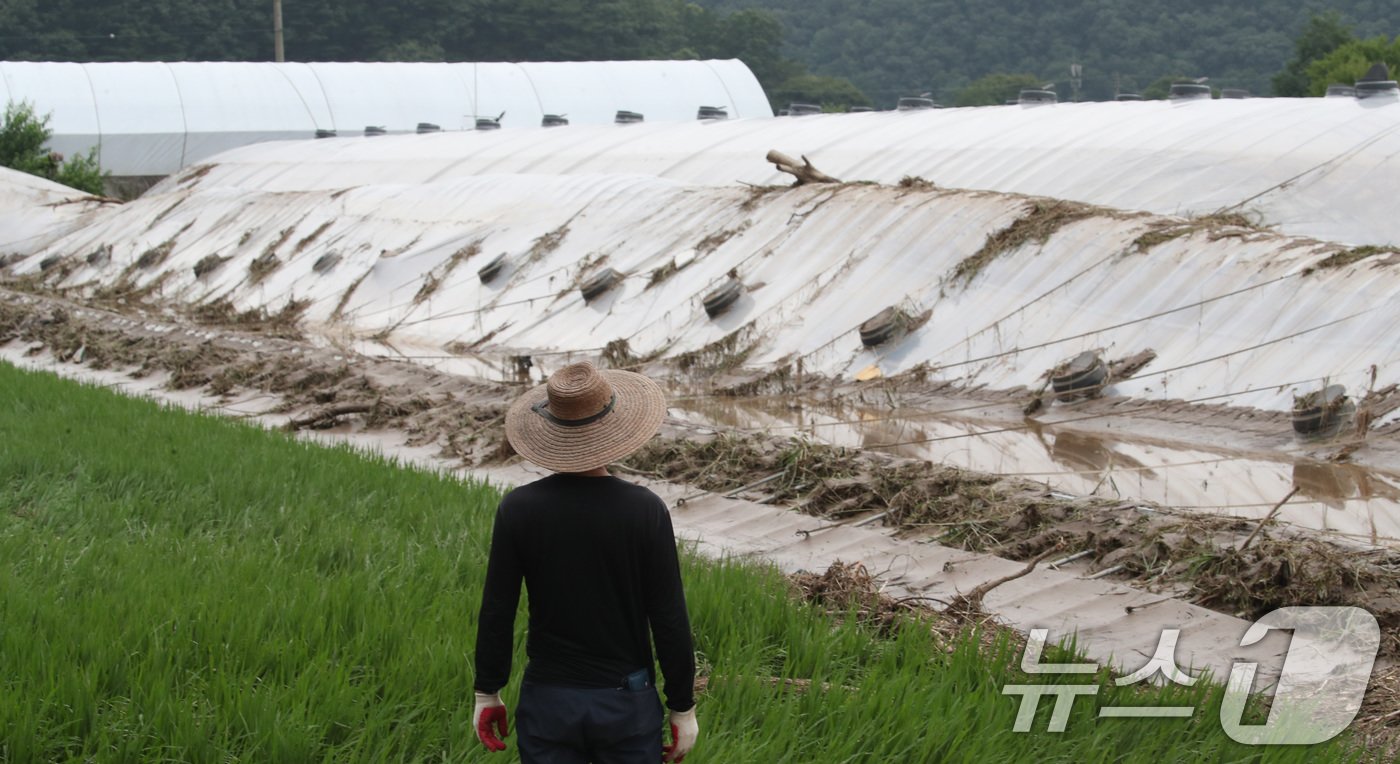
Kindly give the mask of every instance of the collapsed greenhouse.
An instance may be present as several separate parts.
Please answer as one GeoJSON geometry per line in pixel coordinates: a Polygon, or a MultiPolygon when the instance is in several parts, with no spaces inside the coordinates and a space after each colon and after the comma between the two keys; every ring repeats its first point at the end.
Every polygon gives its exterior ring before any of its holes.
{"type": "MultiPolygon", "coordinates": [[[[1106,498],[1138,515],[1161,514],[1151,502],[1193,507],[1197,515],[1262,519],[1278,517],[1310,532],[1381,550],[1400,541],[1400,454],[1387,440],[1400,421],[1400,340],[1394,336],[1398,225],[1384,189],[1400,151],[1394,98],[1107,103],[585,126],[258,144],[228,151],[170,176],[138,200],[120,206],[88,201],[55,207],[51,190],[2,197],[29,228],[0,242],[10,276],[34,290],[148,309],[136,323],[194,312],[291,318],[314,344],[461,376],[521,385],[581,357],[667,376],[677,394],[671,413],[677,427],[793,435],[1049,482],[1059,493],[1106,498]],[[797,185],[764,158],[776,149],[841,180],[797,185]]],[[[730,538],[768,553],[781,544],[792,567],[863,548],[871,559],[895,559],[912,545],[868,525],[903,510],[894,504],[805,547],[790,537],[814,526],[798,513],[774,514],[730,538]]],[[[1068,623],[1075,605],[1045,602],[1043,592],[1066,581],[1050,575],[1000,602],[1018,625],[1053,617],[1068,623]]],[[[1183,604],[1175,617],[1203,619],[1194,649],[1223,645],[1238,619],[1183,604]]],[[[905,583],[954,589],[945,546],[930,545],[905,583]]],[[[1040,536],[1011,534],[970,548],[1025,561],[1043,553],[1040,536]]],[[[1113,607],[1099,633],[1112,644],[1147,627],[1113,607]]],[[[741,524],[726,505],[692,516],[715,538],[741,524]]],[[[827,498],[833,524],[871,506],[827,498]]],[[[1086,601],[1109,584],[1097,575],[1075,579],[1086,601]]],[[[819,487],[854,491],[821,473],[819,487]]]]}
{"type": "Polygon", "coordinates": [[[1385,333],[1395,223],[1373,178],[1385,174],[1399,136],[1376,108],[1344,103],[1258,100],[1178,105],[1142,103],[1087,104],[1052,110],[987,109],[640,126],[416,136],[377,141],[286,142],[244,148],[170,178],[134,203],[94,214],[80,230],[16,253],[33,255],[15,272],[35,272],[46,257],[65,258],[64,285],[128,280],[186,304],[224,298],[243,308],[310,300],[305,317],[319,327],[408,348],[470,347],[461,368],[496,364],[502,356],[595,351],[622,340],[638,358],[731,352],[743,367],[768,371],[800,362],[806,373],[848,378],[873,365],[887,376],[923,369],[939,379],[992,388],[1034,387],[1044,371],[1088,348],[1124,356],[1152,348],[1155,371],[1115,385],[1117,395],[1156,399],[1240,393],[1234,404],[1282,411],[1304,382],[1326,378],[1357,390],[1393,382],[1396,341],[1385,333]],[[846,182],[787,189],[761,157],[770,147],[803,153],[846,182]],[[897,341],[867,348],[856,329],[891,305],[910,327],[897,341]],[[1151,128],[1133,147],[1111,151],[1083,125],[1107,123],[1124,135],[1151,128]],[[732,276],[743,294],[721,315],[706,315],[702,300],[732,276]],[[606,292],[587,300],[576,288],[606,269],[618,277],[606,292]],[[1044,147],[1017,158],[1005,147],[1037,134],[1044,147]],[[80,257],[106,247],[112,258],[96,267],[80,257]],[[499,257],[500,275],[482,280],[477,271],[499,257]],[[973,135],[987,136],[983,148],[958,147],[973,135]],[[154,265],[141,258],[157,248],[169,251],[154,265]],[[1255,126],[1267,126],[1266,142],[1248,138],[1255,126]],[[986,129],[1003,112],[1003,135],[986,129]]]}

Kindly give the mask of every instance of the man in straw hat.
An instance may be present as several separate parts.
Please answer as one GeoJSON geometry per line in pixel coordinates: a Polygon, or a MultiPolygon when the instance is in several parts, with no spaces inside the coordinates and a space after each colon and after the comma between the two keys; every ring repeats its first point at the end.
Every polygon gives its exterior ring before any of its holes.
{"type": "Polygon", "coordinates": [[[665,412],[663,393],[655,383],[643,375],[580,363],[563,368],[511,405],[506,417],[506,434],[513,448],[526,459],[555,473],[509,492],[501,501],[495,521],[477,634],[474,724],[480,741],[491,751],[504,751],[508,716],[498,693],[510,676],[513,629],[522,578],[528,590],[529,618],[526,668],[518,706],[517,729],[521,759],[527,763],[631,763],[680,762],[693,746],[698,733],[693,694],[694,654],[672,527],[666,504],[649,490],[609,475],[605,467],[640,447],[657,432],[665,412]],[[663,750],[661,705],[655,686],[650,632],[664,679],[672,741],[663,750]]]}

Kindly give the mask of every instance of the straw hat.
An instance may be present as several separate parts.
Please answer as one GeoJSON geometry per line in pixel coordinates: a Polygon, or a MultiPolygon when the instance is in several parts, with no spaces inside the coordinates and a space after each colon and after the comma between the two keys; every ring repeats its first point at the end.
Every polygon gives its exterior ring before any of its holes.
{"type": "Polygon", "coordinates": [[[619,370],[598,370],[591,363],[583,362],[564,367],[552,374],[546,384],[533,388],[513,403],[506,416],[506,435],[512,447],[529,461],[556,472],[583,472],[606,465],[636,450],[657,432],[666,410],[663,393],[657,384],[643,375],[619,370]]]}

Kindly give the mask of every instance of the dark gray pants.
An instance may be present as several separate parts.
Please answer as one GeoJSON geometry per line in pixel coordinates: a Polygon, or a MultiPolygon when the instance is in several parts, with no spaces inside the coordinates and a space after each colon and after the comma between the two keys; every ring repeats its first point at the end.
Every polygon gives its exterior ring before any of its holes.
{"type": "Polygon", "coordinates": [[[658,764],[661,760],[663,711],[656,689],[650,686],[640,690],[610,689],[581,689],[524,682],[518,704],[516,731],[522,764],[658,764]]]}

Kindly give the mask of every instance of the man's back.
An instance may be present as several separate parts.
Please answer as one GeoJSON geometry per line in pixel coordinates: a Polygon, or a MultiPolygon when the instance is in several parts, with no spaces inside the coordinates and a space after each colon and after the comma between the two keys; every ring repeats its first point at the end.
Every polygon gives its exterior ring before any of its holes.
{"type": "Polygon", "coordinates": [[[556,370],[545,384],[526,391],[509,408],[504,419],[507,438],[520,457],[556,473],[509,493],[498,508],[478,624],[473,726],[487,750],[505,751],[509,716],[500,692],[510,676],[514,619],[523,582],[529,589],[528,663],[519,698],[519,750],[524,764],[552,764],[680,762],[694,745],[699,729],[693,700],[694,655],[672,527],[666,506],[650,490],[613,478],[605,467],[638,449],[658,431],[666,411],[664,394],[655,382],[630,370],[598,369],[586,360],[556,370]],[[664,677],[672,743],[662,749],[662,709],[655,684],[651,640],[664,677]]]}
{"type": "Polygon", "coordinates": [[[618,687],[627,675],[653,666],[648,626],[655,635],[670,707],[687,710],[694,703],[687,685],[693,675],[693,657],[671,522],[664,503],[652,491],[616,478],[555,474],[515,490],[504,498],[498,510],[482,610],[478,648],[478,687],[505,683],[509,672],[510,630],[501,628],[513,618],[521,578],[527,586],[530,612],[526,680],[577,687],[618,687]]]}

